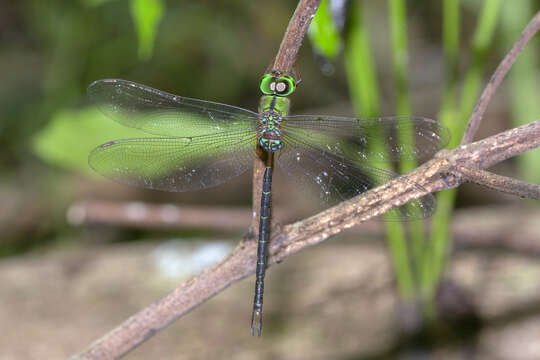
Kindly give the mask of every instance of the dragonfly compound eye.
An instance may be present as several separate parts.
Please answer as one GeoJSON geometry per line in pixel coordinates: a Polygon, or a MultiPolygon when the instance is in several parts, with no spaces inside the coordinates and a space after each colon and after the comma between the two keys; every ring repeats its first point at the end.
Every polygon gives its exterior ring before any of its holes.
{"type": "Polygon", "coordinates": [[[270,95],[274,94],[275,90],[275,77],[270,74],[266,74],[261,78],[260,85],[260,89],[263,94],[270,95]]]}
{"type": "Polygon", "coordinates": [[[273,83],[271,84],[271,88],[274,87],[276,92],[282,94],[280,93],[284,93],[287,89],[287,84],[283,82],[279,82],[281,83],[273,83]]]}
{"type": "Polygon", "coordinates": [[[275,91],[277,95],[283,96],[287,96],[294,92],[296,85],[294,78],[290,76],[282,76],[276,80],[275,91]]]}
{"type": "Polygon", "coordinates": [[[277,78],[271,74],[266,74],[261,78],[260,85],[260,89],[263,94],[268,95],[288,96],[295,90],[296,84],[295,80],[290,76],[282,76],[277,78]]]}

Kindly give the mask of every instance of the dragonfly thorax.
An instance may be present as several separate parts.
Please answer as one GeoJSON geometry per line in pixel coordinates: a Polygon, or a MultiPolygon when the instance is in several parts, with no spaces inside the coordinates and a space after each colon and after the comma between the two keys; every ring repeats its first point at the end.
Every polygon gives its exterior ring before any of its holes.
{"type": "Polygon", "coordinates": [[[281,138],[281,126],[284,116],[286,116],[289,108],[289,102],[288,98],[271,95],[264,95],[261,99],[259,109],[258,136],[258,143],[263,149],[269,152],[277,151],[283,147],[283,142],[281,138]]]}
{"type": "Polygon", "coordinates": [[[265,111],[259,115],[259,124],[258,128],[259,138],[259,145],[265,150],[271,152],[276,151],[282,148],[283,144],[281,138],[281,128],[282,116],[280,112],[274,109],[270,109],[265,111]]]}

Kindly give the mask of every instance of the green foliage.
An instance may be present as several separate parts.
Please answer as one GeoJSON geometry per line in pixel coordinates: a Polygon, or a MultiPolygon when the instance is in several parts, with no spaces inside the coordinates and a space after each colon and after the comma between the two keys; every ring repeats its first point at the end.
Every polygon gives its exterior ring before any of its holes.
{"type": "Polygon", "coordinates": [[[33,143],[33,148],[36,154],[45,161],[56,166],[89,174],[96,175],[88,165],[88,155],[92,149],[98,145],[114,139],[146,136],[142,132],[135,129],[127,128],[111,120],[94,107],[80,110],[64,110],[54,114],[48,125],[34,136],[33,143]]]}
{"type": "MultiPolygon", "coordinates": [[[[134,23],[138,41],[138,58],[144,61],[149,60],[152,56],[157,33],[158,27],[164,15],[165,7],[163,0],[130,0],[130,12],[134,23]]],[[[99,7],[114,0],[81,0],[84,5],[91,7],[99,7]]]]}
{"type": "Polygon", "coordinates": [[[341,41],[339,31],[333,19],[329,4],[330,0],[323,0],[320,5],[312,21],[308,30],[308,35],[313,46],[318,53],[330,61],[334,60],[339,54],[341,47],[341,41]]]}
{"type": "Polygon", "coordinates": [[[155,40],[158,26],[164,13],[164,5],[162,0],[131,0],[130,5],[131,13],[134,20],[139,42],[138,51],[138,55],[141,60],[148,60],[152,55],[155,40]]]}
{"type": "MultiPolygon", "coordinates": [[[[485,0],[479,18],[473,38],[472,47],[472,61],[466,73],[462,95],[462,100],[458,102],[458,81],[460,16],[459,1],[455,0],[444,0],[443,25],[443,45],[445,60],[445,83],[440,114],[440,120],[448,126],[452,134],[449,146],[454,147],[458,145],[464,133],[467,123],[480,92],[481,80],[485,72],[486,62],[486,53],[491,45],[501,4],[501,0],[485,0]]],[[[442,275],[451,244],[451,237],[450,226],[457,190],[447,190],[439,193],[437,197],[438,203],[438,208],[432,220],[432,233],[421,276],[421,293],[428,305],[428,310],[434,310],[429,304],[433,301],[437,287],[442,275]]],[[[434,312],[428,311],[428,315],[433,316],[434,312]]]]}
{"type": "MultiPolygon", "coordinates": [[[[466,72],[461,100],[458,96],[459,92],[460,18],[460,0],[443,0],[443,23],[442,40],[445,65],[445,73],[440,116],[440,120],[448,126],[452,134],[451,148],[459,143],[474,105],[478,97],[486,65],[486,55],[492,43],[502,0],[484,0],[472,42],[472,61],[466,72]]],[[[411,239],[411,248],[406,245],[404,228],[387,224],[388,244],[396,273],[397,282],[401,295],[406,299],[420,294],[427,316],[432,315],[434,295],[444,268],[451,241],[449,226],[457,191],[442,191],[438,196],[438,209],[433,219],[432,233],[429,243],[424,240],[422,223],[409,224],[411,239]]],[[[379,116],[380,101],[375,64],[372,58],[373,53],[369,41],[368,28],[363,11],[364,3],[354,2],[351,8],[345,51],[345,63],[351,98],[357,112],[363,116],[379,116]]],[[[408,83],[408,56],[406,10],[406,2],[402,0],[389,0],[389,18],[391,29],[393,74],[396,94],[396,114],[409,115],[411,111],[408,83]]],[[[415,140],[412,136],[400,140],[405,145],[415,140]]],[[[414,164],[403,164],[401,171],[409,171],[414,164]]],[[[529,95],[539,93],[530,88],[529,95]]],[[[522,20],[519,27],[520,31],[526,21],[522,20]]],[[[531,109],[525,103],[521,108],[531,109]]]]}
{"type": "MultiPolygon", "coordinates": [[[[351,100],[359,117],[375,117],[380,115],[380,106],[379,87],[376,75],[377,71],[372,56],[372,51],[369,39],[368,26],[362,2],[355,2],[351,8],[348,30],[345,48],[345,63],[351,100]]],[[[398,222],[386,222],[387,243],[391,254],[399,290],[403,297],[408,298],[414,296],[414,281],[409,254],[407,250],[405,230],[402,224],[398,222]]],[[[384,151],[383,140],[376,144],[371,145],[379,147],[374,151],[384,151]]],[[[393,170],[390,164],[381,163],[377,165],[388,170],[393,170]]],[[[374,134],[382,139],[385,134],[374,134]]]]}

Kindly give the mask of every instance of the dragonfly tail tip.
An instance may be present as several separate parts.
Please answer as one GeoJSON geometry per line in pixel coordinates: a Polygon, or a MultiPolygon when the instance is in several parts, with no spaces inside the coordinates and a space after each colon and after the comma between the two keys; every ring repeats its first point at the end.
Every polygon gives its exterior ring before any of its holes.
{"type": "Polygon", "coordinates": [[[262,328],[262,312],[260,311],[253,311],[252,315],[251,330],[251,335],[255,337],[255,330],[257,330],[257,336],[261,336],[262,328]]]}

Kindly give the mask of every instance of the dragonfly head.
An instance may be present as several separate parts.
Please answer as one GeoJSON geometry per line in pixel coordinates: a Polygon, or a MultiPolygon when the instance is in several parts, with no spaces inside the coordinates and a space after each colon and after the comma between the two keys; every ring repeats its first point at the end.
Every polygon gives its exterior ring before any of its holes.
{"type": "Polygon", "coordinates": [[[292,76],[285,75],[283,76],[276,76],[276,74],[269,73],[264,75],[261,79],[260,84],[260,88],[262,92],[266,95],[284,96],[288,96],[293,93],[296,87],[296,82],[292,76]]]}

